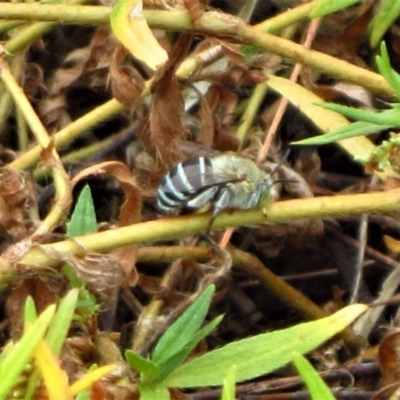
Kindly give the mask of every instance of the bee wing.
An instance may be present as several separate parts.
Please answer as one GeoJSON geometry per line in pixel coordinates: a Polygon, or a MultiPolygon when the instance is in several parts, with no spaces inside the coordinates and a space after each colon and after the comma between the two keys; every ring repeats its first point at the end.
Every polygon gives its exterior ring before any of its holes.
{"type": "MultiPolygon", "coordinates": [[[[211,167],[207,166],[204,171],[199,171],[199,167],[196,165],[187,165],[184,169],[184,173],[179,173],[179,179],[181,182],[180,188],[179,188],[182,192],[193,193],[199,192],[203,190],[207,189],[213,186],[219,186],[227,183],[236,181],[238,179],[237,175],[226,173],[215,173],[211,167]]],[[[177,182],[174,182],[176,188],[177,182]]]]}

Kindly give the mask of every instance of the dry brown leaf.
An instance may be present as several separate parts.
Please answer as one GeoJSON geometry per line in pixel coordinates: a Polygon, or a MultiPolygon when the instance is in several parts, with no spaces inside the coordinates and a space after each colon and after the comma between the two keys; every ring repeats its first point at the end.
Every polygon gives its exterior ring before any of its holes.
{"type": "Polygon", "coordinates": [[[108,297],[113,289],[120,286],[124,283],[124,273],[116,258],[112,255],[108,254],[101,254],[95,253],[81,247],[81,252],[73,255],[71,253],[59,252],[50,247],[46,247],[40,246],[40,249],[50,258],[64,262],[72,266],[77,276],[85,282],[90,290],[99,295],[105,294],[108,297]]]}
{"type": "Polygon", "coordinates": [[[173,165],[177,163],[179,155],[173,145],[173,139],[179,139],[184,140],[187,136],[187,132],[183,122],[184,108],[184,104],[179,85],[175,73],[182,60],[187,56],[192,41],[192,37],[188,35],[181,35],[169,56],[168,62],[157,72],[151,89],[152,94],[149,119],[150,137],[146,136],[142,138],[144,142],[146,150],[156,159],[169,169],[173,165]]]}
{"type": "Polygon", "coordinates": [[[192,25],[195,26],[203,15],[205,11],[203,1],[195,0],[184,0],[184,3],[185,7],[189,13],[192,25]]]}
{"type": "Polygon", "coordinates": [[[81,78],[85,71],[86,66],[91,50],[87,47],[78,49],[74,50],[67,55],[61,67],[57,69],[52,77],[49,81],[47,90],[48,94],[39,101],[37,107],[38,113],[47,129],[52,132],[59,130],[70,124],[71,120],[68,111],[68,106],[66,98],[68,90],[81,78]]]}
{"type": "Polygon", "coordinates": [[[33,187],[27,175],[24,177],[22,173],[16,171],[6,167],[0,168],[0,232],[5,233],[9,236],[13,237],[14,240],[22,240],[28,233],[28,228],[27,221],[25,221],[25,215],[29,207],[36,207],[32,196],[34,196],[32,188],[33,187]]]}
{"type": "Polygon", "coordinates": [[[26,70],[24,74],[24,82],[23,86],[24,88],[24,92],[30,100],[34,101],[37,96],[41,97],[47,94],[47,90],[44,84],[44,80],[43,71],[41,67],[36,63],[26,63],[26,70]]]}
{"type": "Polygon", "coordinates": [[[23,321],[24,307],[27,297],[30,296],[34,301],[38,313],[42,312],[46,307],[57,302],[62,292],[62,285],[60,285],[61,281],[51,280],[49,276],[43,277],[38,274],[30,274],[26,276],[22,276],[22,279],[12,291],[7,301],[6,307],[10,325],[11,336],[14,341],[21,337],[23,328],[23,321]],[[59,290],[61,291],[57,294],[55,293],[59,290]]]}
{"type": "MultiPolygon", "coordinates": [[[[233,123],[236,109],[238,104],[238,96],[230,90],[225,87],[220,83],[216,82],[211,86],[207,95],[208,100],[211,108],[216,116],[218,116],[218,121],[223,125],[229,125],[233,123]]],[[[220,77],[221,81],[224,77],[220,77]]]]}
{"type": "Polygon", "coordinates": [[[248,64],[245,58],[241,53],[240,51],[240,47],[238,45],[230,43],[226,41],[220,41],[218,43],[222,45],[222,49],[224,54],[226,58],[236,66],[238,66],[245,70],[249,68],[248,64]]]}
{"type": "MultiPolygon", "coordinates": [[[[123,163],[115,161],[111,161],[94,165],[82,171],[74,177],[72,184],[74,185],[82,179],[92,175],[110,174],[118,181],[125,193],[125,201],[121,207],[119,218],[119,226],[126,226],[140,221],[141,215],[142,197],[137,183],[128,167],[123,163]]],[[[129,280],[129,284],[133,286],[137,283],[138,275],[135,265],[137,258],[137,245],[131,245],[114,251],[113,253],[129,280]]]]}
{"type": "Polygon", "coordinates": [[[208,148],[212,148],[214,140],[214,134],[215,130],[214,121],[214,116],[211,108],[206,98],[199,93],[200,103],[200,109],[198,113],[198,116],[200,128],[196,136],[196,143],[197,143],[208,148]]]}
{"type": "Polygon", "coordinates": [[[324,20],[321,30],[323,34],[318,35],[313,42],[314,49],[348,61],[357,65],[368,68],[365,62],[358,54],[358,50],[368,36],[368,28],[373,10],[371,1],[366,1],[358,7],[338,13],[333,14],[324,20]]]}
{"type": "Polygon", "coordinates": [[[113,251],[114,256],[117,258],[119,263],[127,278],[126,283],[128,286],[133,287],[137,285],[139,278],[139,274],[136,268],[136,264],[138,255],[138,250],[137,246],[130,245],[132,246],[126,246],[117,249],[113,251]]]}
{"type": "Polygon", "coordinates": [[[38,103],[37,110],[42,122],[46,128],[50,132],[54,132],[59,130],[63,128],[71,123],[71,119],[68,113],[67,108],[67,104],[65,94],[61,92],[61,94],[55,96],[47,97],[38,103]]]}
{"type": "Polygon", "coordinates": [[[90,49],[87,47],[83,47],[75,50],[68,54],[64,61],[63,65],[57,70],[52,79],[49,89],[51,95],[57,95],[62,91],[69,87],[76,81],[80,78],[86,67],[86,64],[89,59],[90,53],[90,49]]]}
{"type": "Polygon", "coordinates": [[[379,363],[381,368],[382,374],[386,384],[390,384],[399,381],[400,377],[400,361],[399,357],[400,339],[400,329],[395,329],[385,336],[381,343],[379,347],[379,363]]]}
{"type": "Polygon", "coordinates": [[[136,181],[128,167],[121,162],[115,161],[109,161],[97,164],[96,164],[81,171],[72,179],[72,185],[73,187],[81,180],[90,176],[94,176],[108,174],[114,177],[118,181],[125,193],[125,201],[121,208],[119,218],[119,226],[125,226],[140,221],[141,217],[141,211],[142,201],[141,194],[136,181]]]}
{"type": "Polygon", "coordinates": [[[113,54],[110,71],[112,92],[114,97],[121,103],[125,105],[129,108],[133,107],[143,91],[144,87],[144,80],[137,70],[131,66],[123,63],[130,59],[129,52],[121,45],[118,44],[113,54]]]}
{"type": "Polygon", "coordinates": [[[102,89],[108,85],[109,75],[109,71],[113,54],[117,43],[114,37],[110,32],[109,27],[99,27],[94,35],[90,44],[90,56],[87,65],[87,75],[90,80],[90,86],[102,89]]]}

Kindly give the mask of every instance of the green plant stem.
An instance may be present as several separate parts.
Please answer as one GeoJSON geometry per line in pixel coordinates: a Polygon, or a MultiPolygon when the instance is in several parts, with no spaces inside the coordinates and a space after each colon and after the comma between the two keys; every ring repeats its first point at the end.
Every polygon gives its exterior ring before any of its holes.
{"type": "Polygon", "coordinates": [[[259,30],[268,33],[276,33],[289,26],[305,20],[309,19],[309,15],[314,8],[321,4],[325,0],[315,0],[288,10],[266,20],[254,26],[259,30]]]}
{"type": "MultiPolygon", "coordinates": [[[[228,37],[234,40],[253,45],[265,50],[296,61],[342,80],[349,81],[364,86],[375,94],[394,97],[394,91],[380,75],[323,53],[307,49],[300,45],[279,37],[266,33],[261,32],[257,27],[251,27],[239,19],[219,12],[205,12],[193,27],[188,12],[171,11],[147,10],[144,14],[150,26],[171,31],[198,32],[206,35],[228,37]]],[[[111,9],[92,6],[77,6],[55,5],[31,4],[27,8],[25,4],[15,4],[3,3],[0,12],[0,18],[33,19],[45,19],[49,21],[64,21],[64,23],[106,23],[111,9]],[[88,19],[84,20],[79,18],[79,15],[87,15],[88,19]]]]}
{"type": "MultiPolygon", "coordinates": [[[[297,220],[303,218],[315,218],[334,217],[367,213],[386,213],[400,209],[400,188],[390,191],[375,193],[320,197],[316,198],[288,200],[274,203],[261,210],[249,210],[220,213],[213,223],[212,230],[222,230],[228,227],[253,226],[297,220]]],[[[137,243],[145,243],[168,239],[190,234],[205,233],[209,227],[210,215],[208,213],[184,216],[165,218],[87,235],[51,244],[47,244],[30,249],[18,262],[43,268],[57,265],[58,261],[46,254],[47,248],[53,254],[65,254],[69,256],[81,253],[81,246],[95,252],[108,252],[116,248],[137,243]]],[[[6,256],[0,259],[0,275],[12,273],[13,269],[9,263],[14,253],[10,252],[10,260],[6,256]]]]}
{"type": "Polygon", "coordinates": [[[0,24],[0,34],[3,34],[7,32],[24,24],[26,24],[26,20],[22,21],[15,20],[17,21],[10,20],[12,21],[1,21],[0,24]]]}
{"type": "Polygon", "coordinates": [[[272,293],[286,303],[289,304],[300,312],[304,316],[309,319],[317,319],[325,317],[327,315],[325,311],[300,292],[295,289],[281,278],[277,276],[269,269],[256,257],[246,252],[236,249],[229,248],[228,250],[232,256],[233,266],[242,270],[248,274],[255,277],[272,293]]]}
{"type": "Polygon", "coordinates": [[[4,46],[5,50],[9,53],[14,54],[24,49],[28,46],[37,38],[45,34],[50,31],[54,27],[58,25],[56,23],[42,22],[38,22],[29,26],[21,28],[17,34],[7,42],[4,46]]]}
{"type": "MultiPolygon", "coordinates": [[[[158,320],[159,312],[164,304],[164,300],[160,297],[158,292],[151,300],[148,305],[144,307],[136,324],[131,342],[132,344],[131,349],[137,353],[141,354],[149,339],[153,333],[159,321],[158,320]]],[[[165,272],[161,280],[159,287],[161,291],[166,290],[166,292],[170,291],[176,283],[176,279],[179,274],[173,273],[177,266],[173,263],[165,272]]]]}
{"type": "MultiPolygon", "coordinates": [[[[387,96],[394,98],[396,93],[385,80],[380,75],[323,53],[308,49],[291,41],[266,33],[261,32],[255,28],[250,26],[235,18],[216,12],[209,12],[204,14],[200,20],[196,22],[195,30],[199,32],[212,36],[219,36],[228,37],[241,42],[253,45],[265,50],[293,60],[333,76],[339,79],[352,82],[363,86],[370,90],[375,94],[387,96]]],[[[167,23],[163,26],[157,26],[160,28],[174,30],[173,24],[167,23]]],[[[190,32],[194,29],[189,25],[185,30],[190,32]]]]}
{"type": "MultiPolygon", "coordinates": [[[[73,122],[65,128],[56,133],[53,137],[56,148],[58,148],[66,145],[86,131],[90,129],[95,125],[104,121],[120,112],[124,109],[124,106],[115,99],[113,99],[96,108],[77,120],[73,122]]],[[[18,170],[27,169],[34,166],[40,156],[41,150],[40,146],[36,146],[23,154],[11,163],[10,162],[9,167],[18,170]]]]}
{"type": "MultiPolygon", "coordinates": [[[[72,201],[69,178],[64,169],[57,153],[53,147],[47,157],[48,159],[51,153],[52,160],[50,161],[55,190],[55,202],[49,213],[40,226],[36,229],[35,234],[40,235],[50,232],[63,220],[69,210],[69,206],[72,201]]],[[[51,146],[51,140],[41,122],[23,91],[14,78],[10,71],[3,62],[0,66],[0,78],[12,97],[16,105],[19,109],[36,138],[40,146],[44,150],[48,150],[51,146]]]]}
{"type": "MultiPolygon", "coordinates": [[[[110,11],[110,7],[88,6],[73,6],[62,4],[24,3],[19,4],[11,3],[3,3],[0,12],[0,18],[13,20],[14,19],[22,21],[12,21],[19,23],[29,20],[38,21],[58,22],[64,24],[68,23],[97,25],[108,24],[110,11]]],[[[301,21],[307,19],[311,11],[323,1],[321,0],[316,0],[289,10],[255,25],[258,30],[271,33],[280,31],[288,26],[301,21]]],[[[170,18],[175,21],[176,30],[181,30],[186,28],[190,22],[190,17],[188,13],[184,11],[174,11],[144,10],[143,12],[147,20],[151,26],[165,25],[165,19],[170,18]]]]}
{"type": "MultiPolygon", "coordinates": [[[[256,257],[249,253],[230,247],[226,250],[231,254],[232,258],[233,267],[238,268],[255,277],[270,291],[279,298],[295,308],[308,319],[317,319],[326,316],[325,311],[282,279],[277,276],[269,269],[256,257]]],[[[151,247],[143,247],[139,248],[138,257],[138,261],[143,262],[164,262],[173,261],[183,257],[194,259],[199,262],[206,262],[212,258],[214,250],[210,248],[200,247],[170,246],[151,247]]]]}
{"type": "Polygon", "coordinates": [[[252,125],[253,125],[255,117],[256,117],[262,102],[265,97],[268,90],[268,83],[263,82],[256,85],[252,94],[248,102],[245,110],[241,118],[240,123],[238,127],[236,132],[236,136],[240,141],[241,145],[243,145],[252,125]]]}
{"type": "MultiPolygon", "coordinates": [[[[34,40],[50,31],[53,27],[57,26],[62,20],[62,14],[58,18],[49,22],[36,22],[26,27],[20,29],[18,33],[4,45],[4,49],[9,53],[14,54],[23,49],[31,44],[34,40]]],[[[25,8],[25,13],[31,13],[30,6],[40,5],[36,3],[34,4],[30,3],[28,4],[24,3],[20,4],[12,3],[13,6],[25,8]]],[[[76,6],[86,2],[88,0],[70,0],[70,4],[64,5],[66,7],[76,6]]],[[[54,7],[60,6],[57,4],[50,5],[54,7]]],[[[34,21],[38,21],[38,19],[33,19],[34,21]]]]}
{"type": "MultiPolygon", "coordinates": [[[[196,30],[206,34],[228,36],[260,47],[264,49],[298,61],[333,75],[343,80],[348,80],[365,86],[376,93],[391,96],[395,95],[393,90],[380,75],[319,52],[308,50],[299,45],[287,40],[268,34],[263,33],[243,23],[239,20],[220,13],[210,12],[205,14],[196,24],[196,30]]],[[[66,145],[85,131],[118,113],[124,109],[123,105],[113,99],[77,120],[56,134],[54,138],[56,147],[66,145]]],[[[109,8],[86,6],[31,4],[29,8],[29,16],[34,15],[38,18],[43,17],[66,21],[69,13],[83,15],[87,12],[104,22],[104,18],[109,16],[109,8]]],[[[160,11],[152,10],[145,13],[146,18],[151,26],[170,30],[193,31],[189,17],[186,12],[170,11],[160,11]]],[[[9,167],[20,170],[32,167],[40,157],[40,147],[36,146],[11,163],[9,167]]],[[[13,6],[22,13],[14,16],[19,19],[27,13],[26,4],[12,4],[4,3],[0,9],[0,18],[4,10],[3,6],[13,6]]]]}
{"type": "Polygon", "coordinates": [[[0,19],[6,20],[14,20],[52,22],[60,24],[74,24],[95,25],[108,24],[111,7],[91,6],[86,6],[63,4],[24,3],[2,3],[2,6],[0,10],[0,19]]]}

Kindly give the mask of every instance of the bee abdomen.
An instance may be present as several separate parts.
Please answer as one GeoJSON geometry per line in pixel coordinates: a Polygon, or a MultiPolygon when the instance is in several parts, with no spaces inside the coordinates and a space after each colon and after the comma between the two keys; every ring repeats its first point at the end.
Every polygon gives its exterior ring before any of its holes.
{"type": "Polygon", "coordinates": [[[196,196],[201,190],[207,186],[206,177],[211,171],[212,167],[210,159],[204,157],[200,157],[195,159],[190,159],[176,165],[169,173],[165,175],[158,190],[158,196],[157,205],[160,210],[167,213],[178,213],[183,209],[197,209],[203,198],[208,198],[214,194],[207,190],[202,197],[196,202],[196,196]]]}

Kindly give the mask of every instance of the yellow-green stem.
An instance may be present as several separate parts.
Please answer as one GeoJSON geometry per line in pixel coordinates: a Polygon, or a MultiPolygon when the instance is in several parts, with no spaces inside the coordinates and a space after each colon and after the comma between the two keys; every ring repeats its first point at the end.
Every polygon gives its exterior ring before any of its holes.
{"type": "MultiPolygon", "coordinates": [[[[34,233],[40,235],[50,232],[61,222],[69,210],[68,207],[71,201],[71,197],[69,179],[63,168],[56,150],[52,148],[51,153],[53,158],[57,164],[52,167],[52,172],[56,194],[55,200],[54,204],[46,218],[34,233]]],[[[36,138],[39,144],[42,149],[48,149],[51,144],[51,140],[29,101],[9,70],[4,63],[0,66],[0,77],[3,83],[13,98],[16,105],[19,109],[36,138]]]]}
{"type": "MultiPolygon", "coordinates": [[[[289,200],[274,203],[262,210],[251,210],[228,212],[221,213],[212,224],[212,230],[222,230],[228,227],[247,226],[287,222],[303,218],[314,218],[333,217],[366,213],[386,213],[400,209],[400,188],[390,191],[375,193],[360,194],[289,200]]],[[[43,267],[56,265],[57,261],[51,259],[46,253],[46,249],[53,249],[52,254],[79,254],[82,246],[91,251],[100,252],[107,252],[116,248],[136,243],[145,243],[168,239],[190,234],[196,234],[206,232],[209,227],[210,214],[197,214],[193,215],[165,218],[92,234],[38,247],[32,248],[21,258],[20,263],[43,267]]],[[[0,259],[0,274],[11,273],[12,269],[7,263],[7,259],[0,259]]]]}

